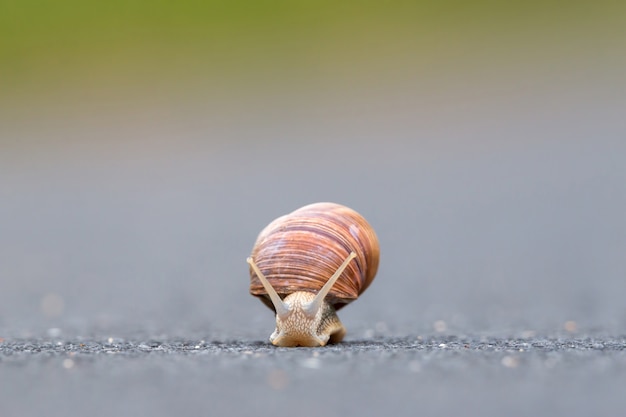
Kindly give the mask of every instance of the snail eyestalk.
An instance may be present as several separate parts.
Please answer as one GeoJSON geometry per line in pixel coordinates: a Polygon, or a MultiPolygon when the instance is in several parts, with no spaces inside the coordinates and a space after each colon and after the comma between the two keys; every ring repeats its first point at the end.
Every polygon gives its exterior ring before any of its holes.
{"type": "Polygon", "coordinates": [[[288,307],[283,301],[257,266],[253,261],[252,257],[248,257],[247,262],[253,269],[258,277],[270,298],[275,308],[276,312],[279,317],[286,317],[290,312],[288,307]]]}
{"type": "Polygon", "coordinates": [[[287,295],[283,301],[250,256],[247,261],[261,282],[276,309],[276,329],[269,339],[273,345],[286,347],[291,346],[325,346],[328,342],[335,343],[342,340],[346,332],[345,328],[337,316],[334,307],[325,300],[331,289],[350,263],[357,255],[353,251],[349,255],[324,285],[317,294],[307,291],[297,291],[287,295]]]}
{"type": "Polygon", "coordinates": [[[356,253],[353,251],[344,261],[332,276],[325,284],[320,290],[315,297],[304,309],[305,312],[311,316],[315,316],[319,310],[320,310],[325,298],[328,294],[332,288],[335,283],[347,267],[351,260],[356,257],[356,253]]]}

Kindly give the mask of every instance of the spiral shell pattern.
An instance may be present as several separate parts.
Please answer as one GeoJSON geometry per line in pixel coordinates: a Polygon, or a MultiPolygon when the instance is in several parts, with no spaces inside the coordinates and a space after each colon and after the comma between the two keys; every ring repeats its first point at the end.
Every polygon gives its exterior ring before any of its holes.
{"type": "MultiPolygon", "coordinates": [[[[276,219],[260,232],[252,251],[252,257],[272,286],[282,298],[296,291],[318,292],[353,250],[357,255],[337,281],[326,298],[327,302],[339,309],[357,298],[372,282],[377,272],[379,261],[379,243],[374,230],[360,214],[350,208],[334,203],[315,203],[303,207],[276,219]]],[[[273,309],[272,305],[263,286],[252,269],[250,269],[250,293],[261,298],[264,303],[273,309]]]]}

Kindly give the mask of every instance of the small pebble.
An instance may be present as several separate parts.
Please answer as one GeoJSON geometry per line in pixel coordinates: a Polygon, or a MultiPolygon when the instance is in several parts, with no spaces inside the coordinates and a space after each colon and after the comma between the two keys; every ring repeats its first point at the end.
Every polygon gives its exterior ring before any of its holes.
{"type": "Polygon", "coordinates": [[[321,362],[318,358],[312,357],[310,358],[304,359],[301,363],[302,366],[309,369],[317,369],[321,366],[321,362]]]}
{"type": "Polygon", "coordinates": [[[441,320],[438,320],[433,323],[433,327],[435,331],[441,333],[441,332],[445,332],[447,329],[447,325],[445,321],[441,320]]]}
{"type": "Polygon", "coordinates": [[[71,359],[68,358],[63,360],[62,365],[65,369],[70,369],[74,367],[75,363],[72,359],[71,359]]]}
{"type": "Polygon", "coordinates": [[[519,358],[512,356],[504,356],[501,361],[502,365],[508,368],[516,368],[519,364],[519,358]]]}
{"type": "Polygon", "coordinates": [[[567,332],[572,333],[576,333],[578,329],[577,327],[577,323],[574,321],[566,321],[564,325],[564,328],[567,332]]]}

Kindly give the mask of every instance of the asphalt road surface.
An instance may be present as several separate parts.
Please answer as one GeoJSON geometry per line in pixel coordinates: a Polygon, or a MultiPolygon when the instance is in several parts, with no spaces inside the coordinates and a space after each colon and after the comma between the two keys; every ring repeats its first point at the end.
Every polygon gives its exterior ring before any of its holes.
{"type": "Polygon", "coordinates": [[[124,125],[97,118],[86,124],[54,123],[3,128],[0,161],[0,417],[69,416],[275,415],[573,416],[623,416],[626,409],[626,156],[623,104],[609,89],[587,93],[570,85],[575,94],[564,96],[546,90],[512,100],[497,98],[402,103],[401,95],[360,107],[357,99],[349,109],[289,106],[290,101],[266,101],[251,113],[238,108],[238,116],[203,124],[201,107],[178,120],[124,125]],[[317,349],[276,349],[266,342],[274,327],[272,312],[248,294],[248,270],[245,260],[259,231],[274,218],[317,200],[346,204],[365,216],[380,236],[381,262],[377,278],[364,294],[338,314],[349,331],[344,344],[317,349]]]}
{"type": "Polygon", "coordinates": [[[530,415],[599,416],[621,415],[626,406],[623,390],[626,383],[626,337],[608,337],[506,338],[434,335],[423,337],[378,337],[315,349],[299,348],[274,348],[262,341],[229,342],[207,339],[185,339],[162,337],[133,339],[55,338],[4,341],[0,346],[3,387],[0,409],[2,416],[71,415],[220,415],[234,412],[240,415],[430,415],[530,415]]]}

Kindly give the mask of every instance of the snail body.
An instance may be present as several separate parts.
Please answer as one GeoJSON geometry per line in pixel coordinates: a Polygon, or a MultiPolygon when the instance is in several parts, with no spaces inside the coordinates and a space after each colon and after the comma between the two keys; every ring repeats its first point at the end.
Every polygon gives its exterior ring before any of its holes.
{"type": "Polygon", "coordinates": [[[248,262],[250,266],[250,293],[276,312],[276,329],[269,339],[276,346],[320,346],[341,341],[347,332],[335,312],[353,301],[371,284],[377,272],[379,260],[379,244],[374,230],[360,214],[350,208],[334,203],[315,203],[303,207],[276,219],[263,229],[257,239],[248,262]]]}

